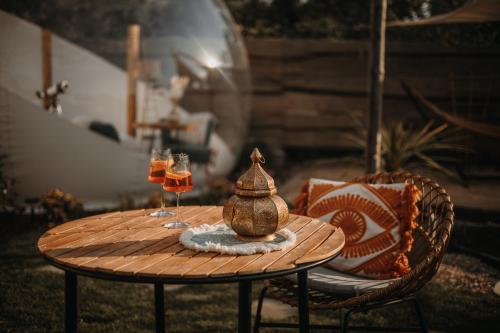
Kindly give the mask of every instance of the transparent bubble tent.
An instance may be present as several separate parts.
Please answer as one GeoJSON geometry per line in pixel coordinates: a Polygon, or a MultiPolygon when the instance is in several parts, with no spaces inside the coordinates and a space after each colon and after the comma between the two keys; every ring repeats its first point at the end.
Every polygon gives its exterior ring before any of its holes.
{"type": "MultiPolygon", "coordinates": [[[[239,32],[223,2],[216,0],[158,0],[143,2],[135,7],[127,7],[127,13],[134,19],[117,21],[114,15],[121,8],[109,8],[113,12],[97,23],[90,36],[86,27],[74,27],[49,30],[0,10],[0,146],[5,158],[5,172],[15,180],[15,188],[21,200],[38,197],[48,189],[59,188],[80,198],[89,208],[116,204],[120,197],[146,198],[155,187],[146,180],[151,148],[169,148],[172,144],[180,150],[193,148],[195,156],[200,151],[206,156],[195,163],[193,176],[201,189],[209,176],[225,176],[231,171],[244,143],[251,108],[249,63],[245,47],[239,32]],[[173,122],[187,126],[166,128],[173,122]],[[46,97],[55,91],[55,98],[46,97]]],[[[61,3],[53,11],[54,16],[66,12],[75,4],[70,1],[61,3]]]]}

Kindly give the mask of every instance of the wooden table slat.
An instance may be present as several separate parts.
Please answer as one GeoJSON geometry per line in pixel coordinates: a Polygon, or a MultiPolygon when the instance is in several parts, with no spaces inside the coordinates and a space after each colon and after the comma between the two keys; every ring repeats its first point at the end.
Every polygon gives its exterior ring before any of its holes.
{"type": "Polygon", "coordinates": [[[99,231],[113,229],[127,229],[125,228],[120,228],[121,225],[128,220],[128,218],[121,216],[114,216],[116,217],[111,217],[101,220],[100,223],[96,223],[93,225],[86,225],[79,227],[83,232],[83,230],[92,231],[99,231]]]}
{"type": "MultiPolygon", "coordinates": [[[[88,248],[95,245],[100,242],[116,236],[121,230],[107,230],[105,231],[93,232],[88,235],[76,240],[58,247],[41,247],[39,248],[48,254],[53,257],[65,256],[66,257],[77,254],[72,251],[77,251],[81,254],[83,249],[88,248]]],[[[122,232],[123,235],[127,234],[122,232]]]]}
{"type": "MultiPolygon", "coordinates": [[[[149,238],[147,236],[154,237],[155,233],[167,230],[162,230],[160,228],[156,229],[145,229],[138,232],[130,233],[130,229],[123,230],[119,230],[119,232],[124,232],[125,236],[108,243],[104,246],[100,248],[96,256],[97,257],[91,260],[95,260],[97,258],[105,258],[114,254],[114,253],[127,252],[127,247],[149,238]]],[[[90,264],[90,260],[85,262],[90,264]]]]}
{"type": "MultiPolygon", "coordinates": [[[[166,253],[162,256],[155,256],[150,260],[147,255],[131,258],[124,257],[124,259],[116,262],[123,265],[121,267],[117,266],[114,270],[116,272],[120,271],[126,274],[142,272],[142,269],[150,269],[151,266],[158,264],[158,269],[165,267],[162,261],[175,254],[176,253],[166,253]],[[122,264],[128,260],[130,263],[122,264]],[[141,265],[145,265],[142,268],[141,265]]],[[[203,223],[213,223],[222,222],[220,209],[214,206],[207,209],[200,209],[183,219],[184,220],[191,223],[193,227],[203,223]],[[195,219],[198,217],[203,217],[203,219],[195,219]]],[[[175,237],[173,244],[178,242],[178,236],[184,229],[171,229],[175,237]]],[[[181,245],[179,252],[184,248],[181,245]]]]}
{"type": "MultiPolygon", "coordinates": [[[[142,274],[142,271],[148,269],[152,266],[164,261],[171,256],[183,250],[184,248],[181,244],[176,241],[175,243],[165,248],[158,252],[145,256],[141,256],[137,258],[132,259],[130,263],[115,269],[116,274],[133,275],[138,275],[142,274]]],[[[159,267],[154,269],[162,269],[165,267],[162,262],[159,267]]]]}
{"type": "Polygon", "coordinates": [[[114,211],[112,212],[107,212],[95,215],[93,215],[78,219],[78,221],[83,221],[95,219],[103,219],[108,217],[120,215],[122,213],[119,211],[114,211]]]}
{"type": "Polygon", "coordinates": [[[55,235],[60,234],[71,232],[76,232],[81,231],[83,226],[90,224],[91,224],[96,221],[101,221],[101,219],[86,219],[84,220],[80,220],[68,222],[48,230],[47,234],[51,235],[55,235]]]}
{"type": "Polygon", "coordinates": [[[69,236],[73,234],[74,233],[67,233],[53,234],[49,234],[47,233],[40,237],[38,241],[38,246],[41,247],[46,245],[47,244],[58,240],[69,236]]]}
{"type": "Polygon", "coordinates": [[[105,271],[116,272],[127,275],[133,275],[136,271],[142,267],[146,267],[166,258],[165,254],[160,252],[174,245],[179,245],[177,252],[182,251],[183,247],[178,244],[178,235],[170,235],[142,249],[141,250],[130,255],[120,257],[113,262],[113,265],[107,265],[110,267],[101,267],[101,269],[105,271]],[[157,258],[157,260],[151,260],[151,258],[157,258]]]}
{"type": "Polygon", "coordinates": [[[86,267],[95,269],[102,268],[111,268],[116,267],[115,261],[122,257],[136,253],[146,247],[154,244],[173,232],[160,226],[159,228],[151,228],[143,229],[132,235],[123,239],[119,244],[117,243],[116,249],[86,263],[86,267]]]}
{"type": "Polygon", "coordinates": [[[64,233],[55,235],[55,237],[45,238],[43,242],[39,241],[38,245],[40,250],[44,251],[48,250],[52,248],[58,248],[64,245],[80,240],[84,237],[94,234],[93,232],[80,232],[76,233],[64,233]]]}
{"type": "Polygon", "coordinates": [[[284,256],[270,265],[266,268],[266,272],[278,271],[295,267],[295,261],[300,258],[304,256],[310,249],[316,247],[320,244],[331,235],[334,230],[330,229],[326,223],[317,230],[303,241],[295,247],[284,256]]]}
{"type": "Polygon", "coordinates": [[[63,224],[53,228],[48,231],[49,234],[54,234],[75,231],[80,230],[83,226],[91,225],[97,221],[101,221],[113,217],[120,217],[121,212],[109,212],[111,213],[98,214],[100,215],[87,217],[73,221],[67,222],[63,224]]]}
{"type": "MultiPolygon", "coordinates": [[[[174,216],[170,217],[165,217],[161,218],[155,217],[149,217],[145,221],[133,224],[127,224],[128,228],[133,229],[151,228],[163,226],[165,223],[170,222],[175,220],[177,218],[174,216]]],[[[190,207],[188,208],[187,208],[185,213],[188,214],[192,214],[196,215],[201,213],[203,210],[199,207],[190,207]]]]}
{"type": "Polygon", "coordinates": [[[224,265],[236,259],[236,256],[232,255],[223,254],[219,254],[214,257],[208,262],[204,263],[188,272],[184,274],[184,277],[195,278],[205,278],[211,275],[211,273],[215,271],[224,265]]]}
{"type": "Polygon", "coordinates": [[[160,267],[151,266],[141,271],[141,274],[157,276],[158,275],[165,275],[172,276],[170,270],[174,271],[178,271],[181,267],[191,260],[191,258],[197,254],[197,252],[189,249],[185,249],[176,253],[165,260],[162,261],[160,267]],[[169,271],[165,274],[161,274],[162,271],[169,271]]]}
{"type": "MultiPolygon", "coordinates": [[[[100,253],[111,244],[119,241],[128,234],[128,230],[117,230],[117,231],[104,238],[98,239],[88,244],[82,246],[70,251],[57,256],[51,257],[57,261],[57,262],[67,264],[73,267],[79,267],[83,263],[92,259],[99,256],[100,253]]],[[[57,249],[53,250],[57,252],[57,249]]]]}
{"type": "Polygon", "coordinates": [[[173,277],[183,277],[188,272],[209,261],[213,258],[220,254],[213,252],[202,252],[204,253],[199,253],[194,256],[188,261],[181,265],[178,265],[171,267],[166,268],[162,271],[160,271],[159,275],[167,275],[173,277]]]}
{"type": "Polygon", "coordinates": [[[322,243],[315,248],[311,250],[305,255],[295,261],[295,264],[298,265],[312,262],[320,260],[326,257],[332,256],[340,251],[344,247],[345,243],[345,237],[342,229],[338,228],[322,243]]]}
{"type": "Polygon", "coordinates": [[[286,255],[297,246],[301,244],[301,242],[312,234],[318,229],[324,225],[324,222],[305,217],[301,217],[301,220],[304,221],[304,225],[297,233],[297,238],[295,246],[285,250],[281,251],[275,251],[268,254],[256,260],[245,267],[238,272],[238,274],[253,274],[264,271],[269,266],[277,260],[286,255]]]}
{"type": "MultiPolygon", "coordinates": [[[[255,260],[249,263],[243,267],[238,270],[237,274],[256,274],[264,272],[267,267],[280,258],[288,253],[292,249],[296,247],[292,247],[292,248],[280,251],[276,251],[263,255],[255,260]]],[[[296,246],[306,237],[307,237],[320,227],[323,225],[321,224],[313,223],[312,219],[304,217],[299,217],[298,224],[303,223],[303,226],[298,230],[297,237],[296,246]]],[[[218,269],[215,271],[211,272],[210,276],[222,276],[217,274],[218,269]]],[[[227,272],[223,274],[227,276],[227,272]]]]}
{"type": "MultiPolygon", "coordinates": [[[[228,276],[232,275],[239,272],[239,271],[247,266],[252,262],[256,260],[265,255],[265,254],[260,253],[251,255],[239,256],[234,260],[224,265],[212,273],[211,276],[215,277],[228,276]]],[[[296,215],[290,217],[289,225],[287,227],[290,231],[295,232],[301,229],[304,225],[303,220],[298,218],[300,217],[296,215]]]]}
{"type": "MultiPolygon", "coordinates": [[[[174,221],[176,217],[155,218],[148,215],[156,209],[142,209],[132,211],[114,212],[88,217],[58,226],[50,230],[39,239],[38,246],[41,253],[64,267],[83,270],[104,272],[109,274],[144,277],[204,279],[210,277],[214,278],[288,270],[302,264],[309,263],[332,257],[341,250],[345,239],[341,230],[335,231],[334,227],[315,219],[291,214],[290,222],[287,228],[297,234],[296,244],[285,250],[265,254],[243,255],[229,255],[212,252],[205,253],[187,249],[177,240],[184,229],[165,229],[163,223],[174,221]]],[[[210,206],[183,206],[181,210],[181,218],[190,222],[193,226],[222,223],[222,207],[210,206]]]]}
{"type": "MultiPolygon", "coordinates": [[[[109,270],[118,271],[117,268],[130,261],[130,256],[145,258],[145,256],[142,252],[142,250],[156,244],[164,239],[167,235],[176,242],[180,239],[178,238],[179,230],[167,229],[160,227],[160,231],[154,231],[156,239],[152,240],[147,240],[151,242],[142,241],[110,254],[107,259],[99,258],[94,261],[87,263],[92,267],[98,268],[104,270],[109,270]]],[[[210,210],[206,211],[200,211],[198,214],[184,220],[191,221],[196,216],[209,213],[210,210]]],[[[194,226],[202,222],[201,220],[198,222],[192,222],[194,226]]],[[[157,229],[149,228],[149,230],[155,230],[157,229]]],[[[217,215],[220,212],[216,211],[217,215]]]]}

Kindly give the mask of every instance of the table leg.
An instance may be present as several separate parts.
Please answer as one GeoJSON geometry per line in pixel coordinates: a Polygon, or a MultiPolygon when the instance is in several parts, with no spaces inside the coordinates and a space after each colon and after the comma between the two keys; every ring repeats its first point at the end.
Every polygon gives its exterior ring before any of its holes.
{"type": "Polygon", "coordinates": [[[251,303],[252,281],[240,281],[239,284],[239,304],[238,327],[238,333],[251,333],[251,303]]]}
{"type": "Polygon", "coordinates": [[[155,315],[156,329],[156,333],[165,333],[165,314],[164,291],[164,285],[160,282],[156,282],[154,286],[155,298],[155,315]]]}
{"type": "Polygon", "coordinates": [[[78,320],[77,287],[77,275],[72,272],[66,271],[65,274],[65,333],[77,333],[78,329],[78,320]]]}
{"type": "Polygon", "coordinates": [[[297,273],[299,294],[299,305],[298,309],[299,313],[299,333],[309,333],[309,319],[308,296],[308,291],[307,282],[308,274],[306,270],[297,273]]]}

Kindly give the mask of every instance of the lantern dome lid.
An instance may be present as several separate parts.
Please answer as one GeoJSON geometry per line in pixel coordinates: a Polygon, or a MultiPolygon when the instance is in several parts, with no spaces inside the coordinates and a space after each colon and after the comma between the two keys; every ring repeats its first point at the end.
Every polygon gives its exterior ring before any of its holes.
{"type": "Polygon", "coordinates": [[[258,149],[259,148],[254,148],[250,156],[252,164],[248,170],[237,180],[235,193],[238,195],[243,196],[257,197],[273,195],[277,193],[277,190],[273,178],[262,168],[261,163],[265,163],[264,158],[258,149]]]}

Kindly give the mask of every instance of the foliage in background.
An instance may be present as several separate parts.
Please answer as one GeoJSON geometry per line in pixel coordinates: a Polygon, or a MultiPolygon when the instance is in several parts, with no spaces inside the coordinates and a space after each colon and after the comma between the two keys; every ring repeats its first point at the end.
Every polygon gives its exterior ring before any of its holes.
{"type": "Polygon", "coordinates": [[[83,206],[80,200],[79,200],[72,195],[64,192],[59,189],[53,189],[41,195],[40,203],[44,210],[43,219],[50,223],[62,223],[70,219],[76,218],[83,213],[83,206]]]}
{"type": "MultiPolygon", "coordinates": [[[[141,23],[141,33],[147,38],[153,31],[160,32],[169,24],[163,19],[169,0],[154,0],[138,2],[133,0],[110,1],[94,0],[81,1],[75,0],[42,0],[38,1],[26,0],[1,0],[0,8],[51,30],[65,38],[92,50],[92,40],[102,38],[120,40],[126,40],[126,26],[133,23],[141,23]]],[[[370,1],[364,0],[226,0],[225,2],[245,35],[256,36],[302,38],[334,37],[341,38],[367,39],[369,34],[368,27],[370,14],[370,1]]],[[[432,41],[447,45],[500,45],[500,22],[477,24],[449,24],[445,25],[388,29],[387,33],[388,39],[408,41],[432,41]]],[[[431,15],[439,15],[460,7],[467,0],[388,0],[388,20],[425,18],[431,15]]]]}
{"type": "MultiPolygon", "coordinates": [[[[351,39],[365,39],[369,38],[370,1],[362,0],[276,0],[270,1],[250,0],[246,1],[234,0],[226,0],[228,5],[236,21],[240,24],[245,35],[256,36],[302,38],[331,37],[351,39]]],[[[412,27],[388,29],[387,33],[388,39],[407,41],[424,41],[431,40],[446,45],[487,45],[500,44],[500,24],[496,22],[479,24],[451,24],[439,26],[412,27]]],[[[417,19],[449,12],[463,5],[466,0],[388,0],[388,20],[411,19],[417,19]]]]}
{"type": "Polygon", "coordinates": [[[118,205],[117,210],[122,211],[137,209],[138,207],[134,199],[130,194],[126,193],[123,193],[118,195],[118,205]]]}
{"type": "MultiPolygon", "coordinates": [[[[447,123],[437,126],[431,121],[421,128],[416,128],[411,125],[400,122],[393,122],[383,125],[382,132],[381,152],[384,171],[395,171],[405,169],[410,169],[412,165],[419,164],[444,173],[453,177],[457,177],[457,173],[445,165],[456,164],[460,161],[457,152],[465,152],[465,147],[460,143],[463,138],[458,128],[450,128],[447,123]]],[[[353,135],[348,135],[345,137],[362,148],[366,147],[367,128],[361,118],[353,116],[352,118],[357,130],[353,135]]]]}
{"type": "Polygon", "coordinates": [[[458,151],[463,151],[464,147],[458,143],[456,130],[450,130],[447,123],[435,127],[432,122],[427,123],[422,129],[415,129],[411,126],[406,126],[400,122],[394,122],[383,128],[382,135],[382,155],[385,170],[390,171],[400,170],[414,162],[422,164],[428,167],[439,171],[451,176],[456,176],[456,173],[443,165],[443,162],[457,163],[459,161],[452,154],[458,151]]]}
{"type": "Polygon", "coordinates": [[[4,154],[0,154],[0,213],[14,213],[19,212],[20,208],[17,203],[17,194],[14,188],[15,183],[15,179],[6,175],[4,168],[7,157],[8,156],[4,154]]]}

